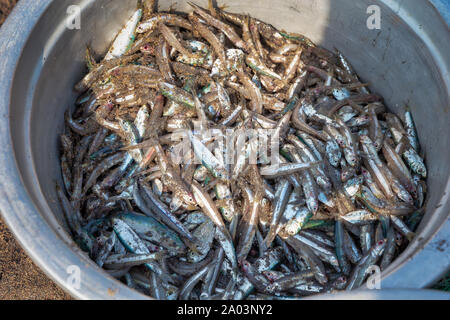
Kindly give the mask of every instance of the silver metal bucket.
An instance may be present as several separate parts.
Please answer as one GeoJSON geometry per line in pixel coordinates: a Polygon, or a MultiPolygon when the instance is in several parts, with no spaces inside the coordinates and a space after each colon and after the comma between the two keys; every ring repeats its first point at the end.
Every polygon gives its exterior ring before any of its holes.
{"type": "MultiPolygon", "coordinates": [[[[112,299],[139,299],[148,298],[122,284],[97,267],[73,242],[60,223],[63,218],[55,195],[54,180],[61,180],[58,160],[58,133],[62,132],[64,111],[73,105],[75,94],[72,90],[74,84],[81,78],[84,68],[84,51],[87,43],[98,53],[105,52],[115,33],[120,29],[135,7],[136,0],[21,0],[0,32],[0,206],[3,217],[21,244],[36,263],[54,280],[76,298],[112,299]],[[68,6],[79,5],[81,9],[81,30],[71,30],[66,27],[68,6]],[[70,266],[78,266],[81,271],[81,285],[79,289],[70,284],[70,266]]],[[[450,254],[449,238],[450,178],[450,134],[450,34],[448,26],[429,2],[422,0],[276,0],[256,0],[250,1],[230,0],[219,2],[227,5],[229,11],[249,13],[282,29],[304,33],[317,43],[331,49],[336,46],[347,56],[364,81],[370,81],[372,90],[384,96],[389,107],[394,111],[401,111],[405,103],[409,103],[416,120],[429,171],[429,195],[426,215],[419,228],[417,237],[382,275],[382,288],[424,288],[435,282],[449,268],[450,254]],[[381,30],[367,29],[367,7],[374,4],[381,8],[381,30]]],[[[189,11],[185,1],[177,0],[177,10],[189,11]]],[[[160,9],[167,9],[173,1],[160,1],[160,9]]]]}

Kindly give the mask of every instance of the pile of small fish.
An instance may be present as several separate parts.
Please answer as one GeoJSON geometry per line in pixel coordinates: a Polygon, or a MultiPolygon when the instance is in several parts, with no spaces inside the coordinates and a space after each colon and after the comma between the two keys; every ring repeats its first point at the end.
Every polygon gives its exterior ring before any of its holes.
{"type": "MultiPolygon", "coordinates": [[[[61,164],[64,187],[56,186],[67,225],[76,242],[105,271],[135,289],[158,299],[296,299],[307,295],[353,289],[361,286],[375,264],[384,270],[412,239],[424,212],[426,170],[411,113],[407,108],[403,120],[387,110],[380,96],[369,92],[367,84],[361,82],[344,56],[318,47],[303,35],[281,31],[268,24],[247,15],[230,13],[209,3],[208,10],[191,3],[193,10],[188,14],[154,11],[154,1],[139,1],[137,10],[117,36],[105,57],[99,63],[88,48],[86,55],[88,74],[74,87],[80,94],[74,112],[65,113],[66,130],[61,136],[61,164]],[[237,130],[264,129],[276,134],[278,149],[270,145],[267,158],[261,155],[254,163],[249,159],[258,146],[249,139],[232,164],[227,164],[220,151],[224,144],[205,132],[230,129],[237,130]],[[194,152],[185,155],[181,164],[173,162],[171,154],[183,138],[188,139],[194,152]]],[[[238,134],[230,142],[234,146],[240,138],[238,134]]]]}

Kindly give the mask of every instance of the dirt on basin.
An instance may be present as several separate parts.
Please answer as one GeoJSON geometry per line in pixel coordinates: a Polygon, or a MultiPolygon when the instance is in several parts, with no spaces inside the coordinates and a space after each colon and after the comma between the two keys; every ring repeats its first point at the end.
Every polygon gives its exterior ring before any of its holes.
{"type": "MultiPolygon", "coordinates": [[[[71,299],[72,298],[49,279],[32,261],[26,254],[17,242],[0,217],[0,300],[29,300],[33,299],[40,300],[44,299],[61,300],[71,299]]],[[[1,26],[17,1],[18,0],[0,0],[0,26],[1,26]]]]}

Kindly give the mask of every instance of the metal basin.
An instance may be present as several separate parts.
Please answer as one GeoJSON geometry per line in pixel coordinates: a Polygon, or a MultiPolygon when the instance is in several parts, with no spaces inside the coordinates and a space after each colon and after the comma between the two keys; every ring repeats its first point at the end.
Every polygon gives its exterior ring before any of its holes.
{"type": "MultiPolygon", "coordinates": [[[[58,159],[58,134],[62,131],[64,111],[72,106],[76,97],[72,88],[84,72],[84,50],[88,43],[97,53],[103,53],[135,7],[136,0],[22,0],[0,31],[0,206],[2,215],[21,244],[36,263],[54,280],[76,298],[115,299],[139,299],[148,298],[122,284],[97,267],[74,243],[61,225],[62,215],[54,189],[54,182],[61,180],[58,159]],[[67,8],[77,4],[81,10],[81,29],[70,30],[66,26],[67,8]],[[71,281],[71,266],[79,266],[81,282],[79,290],[71,281]]],[[[347,56],[363,80],[371,83],[371,89],[384,96],[391,110],[401,112],[404,104],[408,103],[415,117],[429,170],[429,193],[426,215],[419,228],[417,237],[382,275],[382,288],[424,288],[436,281],[449,267],[450,255],[449,236],[450,152],[449,148],[450,118],[449,92],[450,88],[450,34],[448,26],[429,2],[421,0],[361,0],[356,2],[349,0],[262,0],[246,1],[230,0],[219,2],[227,5],[229,11],[249,13],[280,28],[305,34],[317,43],[329,49],[338,48],[347,56]],[[381,8],[381,30],[369,30],[366,23],[369,16],[366,10],[373,3],[381,8]]],[[[177,0],[177,10],[188,11],[187,2],[177,0]]],[[[160,1],[160,9],[167,9],[173,1],[160,1]]]]}

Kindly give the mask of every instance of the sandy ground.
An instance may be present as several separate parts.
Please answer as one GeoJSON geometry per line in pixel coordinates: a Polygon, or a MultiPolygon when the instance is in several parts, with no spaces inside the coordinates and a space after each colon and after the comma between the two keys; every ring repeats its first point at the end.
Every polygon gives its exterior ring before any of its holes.
{"type": "MultiPolygon", "coordinates": [[[[68,295],[48,278],[43,273],[30,259],[16,241],[13,236],[7,228],[0,217],[0,300],[23,299],[41,299],[64,300],[72,298],[68,295]]],[[[0,0],[0,27],[17,1],[18,0],[0,0]]],[[[436,286],[437,289],[449,291],[450,287],[448,285],[436,286]]],[[[449,274],[443,281],[449,282],[449,274]]]]}
{"type": "MultiPolygon", "coordinates": [[[[51,299],[53,300],[70,299],[72,298],[55,284],[36,266],[19,245],[0,217],[0,300],[39,299],[51,299]]],[[[17,1],[15,0],[0,0],[0,25],[2,24],[17,1]]]]}
{"type": "Polygon", "coordinates": [[[0,25],[3,23],[7,16],[14,6],[16,4],[17,0],[0,0],[0,25]]]}

